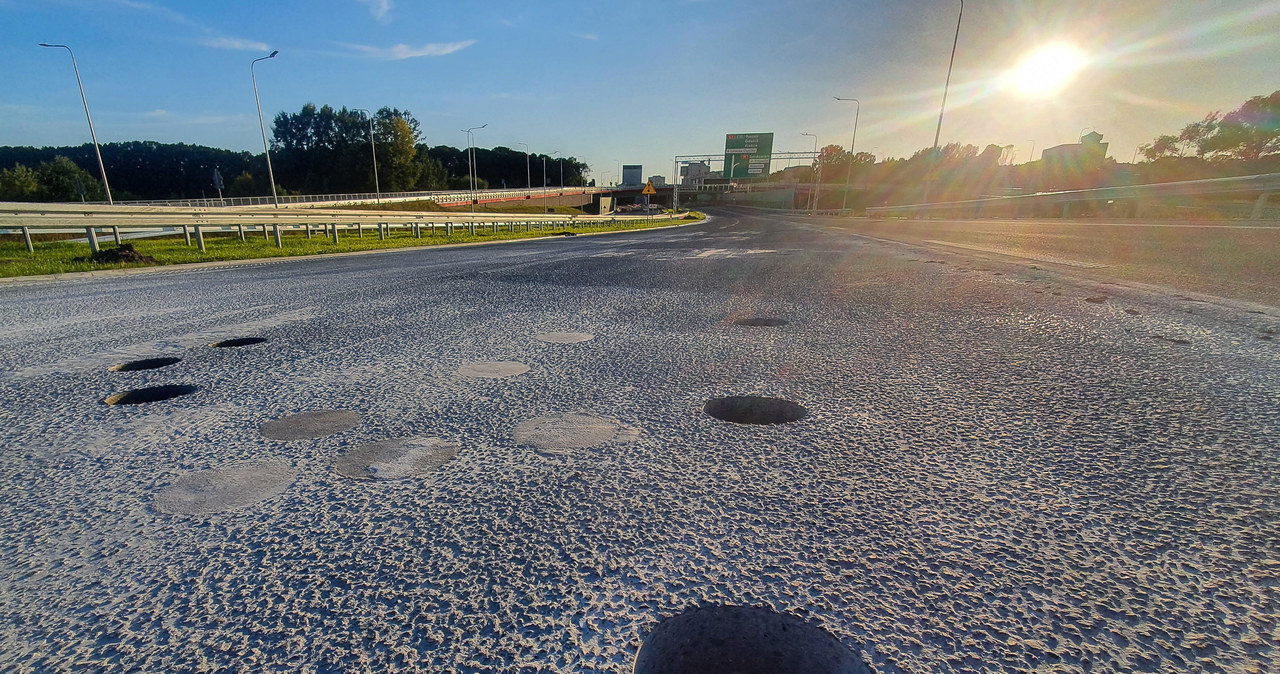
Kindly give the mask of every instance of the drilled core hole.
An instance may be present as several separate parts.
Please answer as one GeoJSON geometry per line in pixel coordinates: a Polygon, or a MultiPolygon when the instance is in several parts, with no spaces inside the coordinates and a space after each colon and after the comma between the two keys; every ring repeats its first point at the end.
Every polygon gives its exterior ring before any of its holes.
{"type": "Polygon", "coordinates": [[[797,674],[863,674],[869,671],[858,655],[825,630],[800,619],[763,608],[728,606],[705,606],[665,620],[646,637],[639,650],[632,671],[636,674],[698,674],[732,672],[742,674],[760,674],[782,672],[797,674]]]}
{"type": "Polygon", "coordinates": [[[266,342],[267,338],[255,337],[248,337],[244,338],[233,338],[213,343],[211,346],[215,348],[224,348],[241,347],[266,342]]]}
{"type": "Polygon", "coordinates": [[[741,424],[779,424],[797,421],[807,414],[807,408],[793,402],[781,399],[757,396],[730,396],[708,400],[703,408],[706,413],[720,420],[741,424]]]}
{"type": "Polygon", "coordinates": [[[160,401],[194,393],[200,388],[192,385],[161,385],[163,386],[148,387],[126,391],[105,398],[102,402],[109,405],[127,405],[140,404],[160,401]]]}
{"type": "Polygon", "coordinates": [[[176,357],[158,357],[127,362],[113,366],[108,370],[113,371],[124,372],[148,370],[160,368],[175,364],[183,359],[176,357]]]}
{"type": "Polygon", "coordinates": [[[756,317],[738,319],[734,321],[734,325],[769,327],[780,327],[788,324],[787,320],[778,318],[756,317]]]}

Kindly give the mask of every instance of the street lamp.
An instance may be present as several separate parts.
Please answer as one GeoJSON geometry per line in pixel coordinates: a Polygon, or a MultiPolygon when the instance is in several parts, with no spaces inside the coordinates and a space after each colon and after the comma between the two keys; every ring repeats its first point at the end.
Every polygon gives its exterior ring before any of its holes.
{"type": "MultiPolygon", "coordinates": [[[[563,179],[563,158],[562,156],[558,159],[560,170],[560,187],[562,190],[564,186],[563,179]]],[[[560,151],[552,151],[551,156],[555,156],[560,155],[560,151]]]]}
{"type": "Polygon", "coordinates": [[[71,56],[73,63],[73,67],[84,106],[93,142],[103,184],[109,204],[114,204],[97,140],[84,91],[78,71],[78,66],[73,51],[67,45],[56,44],[38,43],[38,46],[49,48],[62,48],[67,50],[71,56]]]}
{"type": "Polygon", "coordinates": [[[855,98],[849,98],[833,97],[839,101],[851,101],[857,104],[855,111],[855,121],[853,129],[853,134],[849,151],[851,156],[850,163],[846,176],[846,181],[842,206],[842,210],[847,209],[847,200],[853,168],[854,149],[856,142],[856,135],[860,111],[860,101],[855,98]]]}
{"type": "Polygon", "coordinates": [[[370,141],[371,147],[373,166],[373,173],[375,181],[375,188],[376,202],[380,204],[380,189],[378,179],[376,156],[376,147],[374,139],[374,134],[372,113],[366,109],[353,108],[354,110],[366,113],[369,124],[370,141]]]}
{"type": "Polygon", "coordinates": [[[817,211],[817,198],[820,181],[820,164],[817,149],[818,140],[815,134],[801,132],[801,136],[810,136],[814,138],[814,186],[811,195],[811,211],[817,211]]]}
{"type": "Polygon", "coordinates": [[[467,134],[468,140],[468,158],[469,174],[471,194],[471,210],[474,215],[476,198],[475,193],[475,187],[477,174],[474,164],[473,139],[472,132],[487,127],[487,123],[476,127],[472,127],[461,131],[467,134]]]}
{"type": "Polygon", "coordinates": [[[527,190],[531,190],[531,176],[529,158],[529,146],[525,143],[517,143],[524,147],[526,155],[526,164],[527,186],[527,190]]]}
{"type": "Polygon", "coordinates": [[[1029,139],[1030,144],[1031,142],[1031,147],[1028,162],[1029,163],[1035,160],[1034,157],[1034,152],[1036,141],[1033,139],[1029,139]]]}
{"type": "MultiPolygon", "coordinates": [[[[256,78],[255,67],[257,62],[265,60],[272,59],[278,55],[278,50],[273,50],[268,56],[255,59],[251,62],[251,78],[253,82],[255,97],[255,101],[260,123],[260,129],[264,145],[264,151],[267,163],[269,176],[270,189],[275,208],[279,208],[279,203],[275,187],[272,165],[270,159],[269,148],[265,133],[265,128],[262,116],[258,91],[256,84],[256,78]]],[[[277,243],[279,243],[278,234],[279,230],[277,224],[276,228],[277,236],[277,243]]]]}
{"type": "Polygon", "coordinates": [[[952,71],[958,38],[963,12],[964,4],[963,0],[960,0],[960,10],[958,15],[957,24],[948,70],[947,78],[944,87],[944,93],[933,147],[936,155],[936,150],[938,146],[945,107],[952,71]]]}

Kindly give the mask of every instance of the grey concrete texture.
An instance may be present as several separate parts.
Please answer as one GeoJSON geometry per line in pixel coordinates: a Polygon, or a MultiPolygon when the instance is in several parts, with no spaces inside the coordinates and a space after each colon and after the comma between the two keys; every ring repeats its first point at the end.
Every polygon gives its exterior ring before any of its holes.
{"type": "Polygon", "coordinates": [[[446,250],[420,250],[0,287],[0,671],[629,671],[642,641],[664,619],[710,604],[765,607],[827,630],[877,671],[1265,671],[1276,663],[1280,564],[1280,344],[1259,337],[1280,328],[1280,310],[1103,283],[1073,267],[871,240],[829,230],[821,220],[724,212],[705,225],[446,250]],[[710,398],[755,395],[793,401],[809,411],[795,423],[752,425],[721,422],[702,411],[710,398]],[[323,409],[353,414],[343,423],[265,438],[263,424],[323,409]],[[195,393],[147,404],[107,406],[102,399],[128,389],[196,385],[195,393]],[[466,375],[468,363],[521,363],[529,370],[499,377],[466,375]],[[166,356],[183,360],[158,370],[109,371],[122,362],[166,356]],[[208,345],[239,336],[269,340],[235,349],[208,345]],[[735,325],[750,317],[786,319],[781,327],[735,325]],[[593,336],[585,341],[539,339],[558,332],[593,336]]]}

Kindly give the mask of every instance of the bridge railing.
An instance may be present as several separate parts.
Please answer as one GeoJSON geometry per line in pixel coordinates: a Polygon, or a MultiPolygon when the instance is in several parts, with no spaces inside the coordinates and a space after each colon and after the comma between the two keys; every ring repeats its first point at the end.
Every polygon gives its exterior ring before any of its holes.
{"type": "MultiPolygon", "coordinates": [[[[279,204],[286,206],[297,205],[349,204],[375,202],[397,202],[421,200],[431,200],[441,204],[467,203],[474,197],[478,201],[502,200],[523,197],[535,198],[557,196],[561,194],[583,194],[599,192],[601,188],[587,187],[557,187],[551,188],[484,190],[473,192],[466,190],[331,194],[311,195],[278,195],[279,204]]],[[[271,196],[239,197],[133,201],[116,203],[127,206],[168,206],[194,208],[217,208],[259,206],[274,206],[275,202],[271,196]]],[[[106,205],[104,201],[93,205],[106,205]]]]}
{"type": "Polygon", "coordinates": [[[1070,216],[1072,205],[1085,203],[1132,202],[1134,217],[1141,217],[1144,204],[1155,200],[1177,197],[1212,196],[1234,194],[1257,194],[1258,198],[1252,210],[1252,220],[1262,220],[1269,193],[1280,192],[1280,173],[1257,175],[1064,191],[1012,196],[988,197],[980,199],[867,208],[869,217],[964,217],[969,218],[1018,216],[1027,210],[1045,206],[1061,205],[1063,217],[1070,216]]]}

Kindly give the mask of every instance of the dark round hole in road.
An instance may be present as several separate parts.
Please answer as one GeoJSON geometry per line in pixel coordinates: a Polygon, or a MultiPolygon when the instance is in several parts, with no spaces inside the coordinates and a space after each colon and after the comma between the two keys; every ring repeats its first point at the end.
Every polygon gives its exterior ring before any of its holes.
{"type": "Polygon", "coordinates": [[[247,337],[243,338],[234,338],[220,341],[209,345],[215,348],[230,348],[246,346],[266,342],[267,338],[255,337],[247,337]]]}
{"type": "Polygon", "coordinates": [[[646,637],[637,654],[633,670],[634,674],[715,674],[719,673],[768,674],[783,672],[794,674],[868,674],[869,670],[858,655],[825,630],[796,618],[763,608],[728,606],[709,606],[696,609],[663,621],[646,637]]]}
{"type": "Polygon", "coordinates": [[[156,402],[194,393],[200,388],[193,385],[162,385],[131,390],[115,394],[106,398],[102,402],[109,405],[130,405],[156,402]]]}
{"type": "Polygon", "coordinates": [[[757,396],[730,396],[708,400],[703,408],[706,413],[720,420],[741,424],[779,424],[797,421],[807,414],[807,408],[793,402],[781,399],[757,396]]]}
{"type": "Polygon", "coordinates": [[[734,321],[734,325],[769,327],[780,327],[788,324],[787,320],[778,318],[756,317],[738,319],[734,321]]]}
{"type": "Polygon", "coordinates": [[[149,370],[165,367],[181,362],[182,359],[177,357],[158,357],[131,361],[116,365],[109,368],[110,371],[125,372],[149,370]]]}

